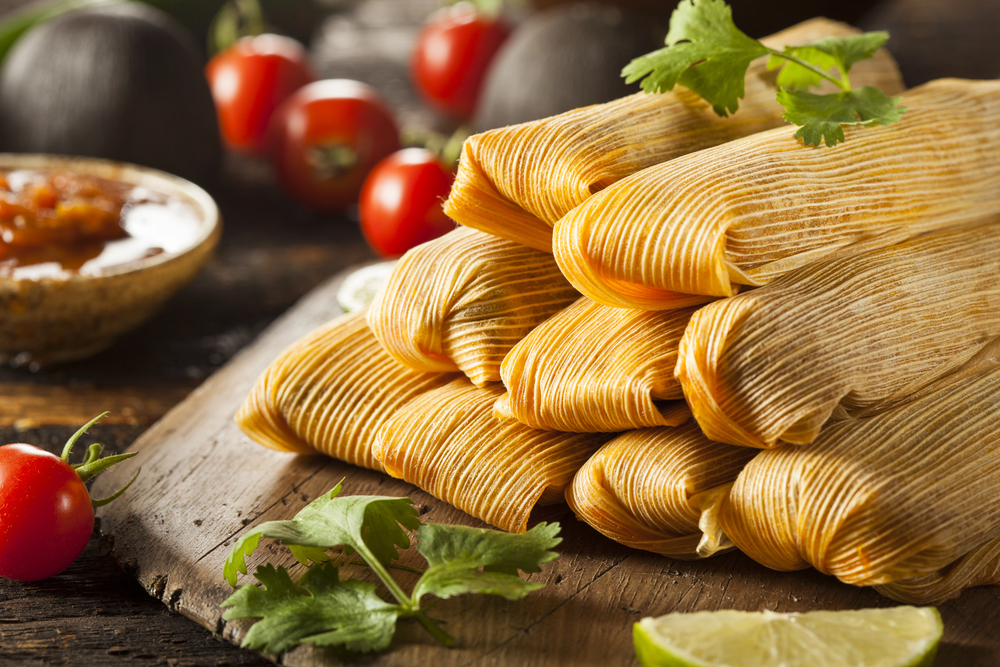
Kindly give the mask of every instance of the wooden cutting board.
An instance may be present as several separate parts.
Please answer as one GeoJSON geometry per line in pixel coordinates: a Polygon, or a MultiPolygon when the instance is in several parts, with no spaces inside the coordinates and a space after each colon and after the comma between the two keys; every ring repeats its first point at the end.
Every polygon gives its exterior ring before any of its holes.
{"type": "MultiPolygon", "coordinates": [[[[299,509],[344,478],[344,495],[409,495],[419,507],[424,521],[483,525],[476,520],[404,482],[323,457],[282,454],[256,445],[237,428],[232,419],[257,377],[286,346],[339,313],[335,298],[337,278],[317,288],[141,437],[131,448],[143,470],[134,488],[100,512],[101,528],[117,561],[153,595],[173,609],[237,644],[250,626],[247,621],[223,622],[219,604],[233,592],[221,575],[223,563],[235,538],[256,523],[291,518],[299,509]]],[[[390,651],[379,655],[349,656],[303,646],[280,656],[267,656],[279,664],[293,666],[356,664],[384,666],[559,665],[636,665],[631,638],[632,624],[641,618],[675,612],[723,609],[794,611],[889,606],[896,604],[871,590],[851,587],[811,570],[791,573],[773,573],[736,552],[699,562],[678,561],[622,547],[575,520],[566,507],[554,507],[538,518],[562,523],[561,557],[532,577],[547,587],[516,603],[486,596],[467,596],[442,602],[434,611],[457,641],[455,649],[441,648],[416,624],[401,623],[390,651]]],[[[936,665],[1000,665],[1000,588],[990,587],[967,591],[960,599],[941,606],[947,632],[936,665]]],[[[248,563],[251,569],[264,560],[288,566],[294,577],[302,571],[286,549],[266,539],[248,563]]],[[[136,468],[130,461],[97,479],[94,497],[103,497],[125,483],[136,468]]],[[[401,563],[421,567],[420,556],[411,549],[401,563]]],[[[364,567],[347,565],[346,576],[366,577],[364,567]]],[[[405,586],[412,585],[415,576],[396,570],[405,586]]]]}

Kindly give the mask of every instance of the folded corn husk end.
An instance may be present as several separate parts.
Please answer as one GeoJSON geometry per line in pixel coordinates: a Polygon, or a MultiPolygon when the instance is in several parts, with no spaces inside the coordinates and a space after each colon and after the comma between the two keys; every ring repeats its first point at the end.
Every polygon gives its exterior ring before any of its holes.
{"type": "Polygon", "coordinates": [[[937,605],[960,596],[965,589],[979,586],[1000,584],[1000,537],[996,537],[976,549],[950,565],[936,572],[926,575],[875,586],[876,590],[886,596],[903,603],[921,605],[937,605]]]}
{"type": "Polygon", "coordinates": [[[535,326],[579,297],[559,271],[551,255],[472,229],[460,228],[410,251],[398,262],[384,288],[376,297],[369,312],[368,321],[377,338],[394,358],[415,370],[441,372],[459,369],[477,385],[500,381],[500,365],[507,352],[535,326]]]}
{"type": "Polygon", "coordinates": [[[926,600],[951,598],[967,586],[997,581],[999,546],[981,546],[1000,536],[1000,506],[992,502],[1000,475],[1000,411],[1000,371],[990,348],[975,356],[960,373],[955,373],[918,399],[866,418],[826,426],[817,441],[805,446],[788,446],[762,452],[739,474],[732,490],[724,501],[719,519],[724,531],[742,551],[772,569],[787,570],[810,565],[851,585],[881,586],[886,593],[899,599],[926,600]]]}
{"type": "Polygon", "coordinates": [[[567,501],[577,517],[608,537],[628,546],[680,559],[704,558],[729,549],[732,545],[711,519],[740,470],[755,455],[756,451],[708,441],[694,423],[682,426],[641,429],[623,434],[603,446],[578,472],[566,492],[567,501]]]}
{"type": "Polygon", "coordinates": [[[777,445],[776,438],[769,441],[762,440],[754,434],[734,421],[720,403],[725,403],[725,397],[721,395],[721,385],[715,381],[719,355],[725,348],[725,344],[755,307],[753,294],[751,293],[731,300],[720,301],[701,308],[693,314],[679,343],[675,375],[682,388],[686,400],[695,419],[709,439],[734,445],[766,449],[777,445]]]}
{"type": "Polygon", "coordinates": [[[605,434],[576,434],[534,430],[514,421],[498,421],[493,416],[493,407],[502,392],[500,387],[477,388],[464,379],[459,379],[416,399],[395,414],[379,431],[373,453],[389,472],[479,519],[509,532],[525,532],[534,507],[562,502],[564,491],[579,468],[610,436],[605,434]]]}
{"type": "Polygon", "coordinates": [[[734,444],[771,448],[779,443],[804,444],[814,441],[827,421],[869,414],[878,404],[897,403],[941,375],[955,371],[1000,332],[1000,292],[996,279],[1000,266],[1000,217],[918,235],[900,244],[827,259],[805,266],[763,287],[707,306],[693,315],[682,339],[676,373],[694,414],[710,438],[734,444]]]}
{"type": "Polygon", "coordinates": [[[552,232],[551,226],[501,195],[483,171],[476,156],[481,144],[488,138],[481,134],[471,136],[464,142],[455,179],[449,194],[443,205],[444,213],[463,226],[482,231],[548,253],[552,252],[551,240],[552,232]]]}
{"type": "Polygon", "coordinates": [[[666,311],[642,311],[609,307],[581,298],[535,328],[508,353],[501,366],[501,376],[508,391],[495,406],[496,416],[515,419],[532,428],[573,432],[617,432],[646,427],[679,425],[691,417],[673,374],[678,343],[693,309],[666,311]]]}
{"type": "MultiPolygon", "coordinates": [[[[613,245],[626,248],[632,244],[610,227],[601,238],[591,232],[591,220],[602,218],[601,206],[606,203],[599,192],[557,222],[553,232],[553,254],[564,276],[583,295],[600,304],[613,307],[649,310],[669,310],[707,303],[718,297],[727,297],[736,294],[739,288],[730,282],[728,272],[724,268],[720,268],[716,287],[702,287],[700,292],[665,289],[610,274],[596,258],[602,254],[597,248],[613,245]]],[[[724,245],[725,236],[721,232],[716,245],[724,245]]],[[[616,183],[618,188],[634,177],[616,183]]]]}
{"type": "Polygon", "coordinates": [[[299,453],[322,453],[354,465],[379,470],[383,467],[371,454],[371,437],[394,412],[413,398],[443,385],[454,378],[454,374],[419,373],[399,364],[386,353],[366,324],[364,310],[336,318],[297,341],[276,358],[258,380],[237,416],[237,424],[262,444],[299,453]]]}

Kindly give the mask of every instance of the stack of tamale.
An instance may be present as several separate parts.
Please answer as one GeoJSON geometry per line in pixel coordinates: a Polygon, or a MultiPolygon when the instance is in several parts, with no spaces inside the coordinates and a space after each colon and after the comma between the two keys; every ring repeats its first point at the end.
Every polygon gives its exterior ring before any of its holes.
{"type": "MultiPolygon", "coordinates": [[[[721,119],[690,92],[636,96],[470,137],[446,209],[462,228],[405,254],[367,312],[343,317],[308,335],[280,356],[260,379],[236,419],[252,439],[293,453],[316,451],[397,476],[497,527],[524,532],[535,506],[566,501],[580,519],[625,545],[679,558],[703,558],[735,546],[769,567],[786,570],[810,566],[901,600],[936,603],[975,585],[1000,582],[1000,502],[992,491],[1000,481],[1000,82],[940,80],[902,94],[909,110],[897,124],[849,129],[846,143],[822,150],[802,146],[783,123],[767,68],[752,65],[740,112],[721,119]]],[[[852,69],[852,81],[897,95],[902,85],[890,56],[882,52],[852,69]]],[[[774,46],[851,33],[853,28],[816,19],[767,39],[774,46]]]]}

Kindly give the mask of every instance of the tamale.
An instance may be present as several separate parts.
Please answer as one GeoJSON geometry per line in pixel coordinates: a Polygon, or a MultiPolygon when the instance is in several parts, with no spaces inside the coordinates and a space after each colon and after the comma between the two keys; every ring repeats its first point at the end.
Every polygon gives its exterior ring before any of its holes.
{"type": "Polygon", "coordinates": [[[693,413],[709,438],[731,444],[767,448],[783,443],[804,444],[814,440],[831,415],[854,416],[879,403],[911,393],[936,376],[965,362],[1000,331],[1000,219],[926,234],[900,244],[839,259],[816,262],[756,290],[712,303],[693,314],[680,344],[677,375],[693,413]]]}
{"type": "MultiPolygon", "coordinates": [[[[784,124],[782,107],[775,101],[774,72],[767,71],[765,58],[750,64],[739,111],[727,119],[718,116],[699,96],[683,88],[664,94],[639,93],[613,102],[581,108],[557,116],[474,135],[465,142],[456,179],[444,208],[447,214],[460,223],[542,250],[551,251],[552,225],[595,192],[646,167],[689,153],[784,124]]],[[[852,27],[824,19],[813,19],[761,40],[776,50],[791,44],[807,44],[825,37],[858,34],[852,27]]],[[[901,77],[891,57],[882,49],[873,59],[860,62],[850,71],[854,85],[872,85],[891,95],[903,90],[901,77]]]]}
{"type": "Polygon", "coordinates": [[[941,79],[910,90],[902,96],[908,110],[900,121],[887,126],[846,128],[847,141],[832,148],[807,148],[794,138],[792,128],[779,128],[681,157],[637,173],[599,192],[561,219],[555,226],[553,253],[567,278],[586,296],[608,305],[654,309],[672,307],[678,293],[731,296],[739,285],[763,285],[796,268],[840,252],[890,245],[919,233],[1000,215],[1000,82],[941,79]]]}
{"type": "Polygon", "coordinates": [[[733,546],[725,536],[715,531],[705,534],[700,527],[702,513],[713,511],[741,470],[758,452],[749,448],[726,445],[708,440],[693,422],[676,428],[663,427],[637,430],[626,433],[607,443],[591,457],[577,473],[566,493],[568,503],[578,517],[606,536],[628,546],[682,559],[710,555],[733,546]]]}
{"type": "Polygon", "coordinates": [[[880,593],[899,601],[912,604],[937,604],[958,596],[964,589],[979,586],[1000,584],[1000,536],[987,542],[952,564],[931,574],[918,577],[875,586],[880,593]]]}
{"type": "Polygon", "coordinates": [[[412,401],[386,422],[377,435],[373,453],[388,474],[405,480],[477,518],[509,532],[524,532],[533,507],[559,503],[574,474],[594,451],[613,436],[609,434],[575,434],[531,429],[515,421],[498,421],[492,417],[492,407],[502,390],[496,387],[478,388],[461,378],[412,401]]]}
{"type": "Polygon", "coordinates": [[[400,407],[416,396],[441,386],[454,378],[456,374],[418,373],[398,364],[382,348],[365,323],[363,311],[340,316],[302,338],[278,356],[258,379],[235,419],[242,430],[259,444],[278,450],[305,454],[320,452],[355,465],[381,470],[381,464],[371,455],[371,443],[378,428],[400,407]]]}
{"type": "Polygon", "coordinates": [[[742,470],[722,505],[718,519],[726,535],[744,552],[768,567],[784,571],[811,566],[853,585],[887,585],[900,582],[899,595],[920,603],[958,595],[964,586],[989,581],[997,565],[972,563],[972,576],[957,576],[946,586],[928,585],[928,578],[946,579],[952,564],[973,552],[973,560],[996,557],[995,547],[975,553],[1000,536],[1000,502],[995,491],[1000,483],[1000,355],[995,341],[959,372],[951,374],[913,398],[865,418],[829,425],[814,443],[762,451],[742,470]]]}
{"type": "Polygon", "coordinates": [[[574,301],[579,295],[562,276],[551,255],[471,229],[460,228],[442,237],[412,249],[397,262],[388,281],[376,296],[368,315],[369,326],[388,352],[399,362],[415,370],[430,372],[462,371],[477,385],[500,380],[500,364],[509,350],[538,324],[574,301]]]}
{"type": "Polygon", "coordinates": [[[533,428],[580,432],[614,432],[651,426],[680,424],[690,417],[679,385],[674,378],[678,344],[694,308],[671,311],[646,311],[612,308],[582,298],[537,327],[508,353],[501,366],[501,375],[508,392],[497,401],[495,413],[500,418],[514,418],[533,428]]]}

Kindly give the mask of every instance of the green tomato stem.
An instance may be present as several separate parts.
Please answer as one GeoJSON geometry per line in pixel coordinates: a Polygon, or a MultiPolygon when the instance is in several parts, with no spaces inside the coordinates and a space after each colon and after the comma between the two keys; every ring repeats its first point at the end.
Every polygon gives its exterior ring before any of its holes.
{"type": "Polygon", "coordinates": [[[845,92],[850,92],[851,88],[846,75],[843,75],[843,79],[838,79],[822,69],[794,55],[772,49],[767,49],[768,53],[773,56],[782,58],[810,70],[819,76],[832,82],[845,92]]]}
{"type": "Polygon", "coordinates": [[[89,463],[73,466],[83,482],[87,481],[98,474],[122,461],[136,456],[137,452],[110,456],[89,463]]]}
{"type": "Polygon", "coordinates": [[[69,457],[73,447],[78,439],[93,425],[98,421],[110,413],[106,411],[93,419],[78,430],[67,442],[63,450],[61,457],[64,461],[68,462],[69,457]]]}
{"type": "Polygon", "coordinates": [[[113,501],[123,494],[132,484],[136,479],[141,471],[141,467],[129,482],[122,488],[110,496],[102,499],[92,499],[92,504],[94,508],[100,507],[113,501]]]}

